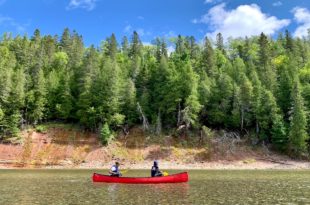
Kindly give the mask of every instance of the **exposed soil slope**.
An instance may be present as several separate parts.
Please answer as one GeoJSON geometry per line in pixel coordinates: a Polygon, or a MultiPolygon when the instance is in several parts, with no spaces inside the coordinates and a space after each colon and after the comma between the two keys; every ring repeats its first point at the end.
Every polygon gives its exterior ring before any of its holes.
{"type": "Polygon", "coordinates": [[[8,144],[0,144],[0,168],[12,168],[16,167],[31,168],[108,168],[116,160],[120,161],[124,167],[137,168],[144,168],[148,169],[151,165],[153,160],[159,160],[162,168],[167,169],[310,169],[310,163],[303,161],[294,161],[285,156],[275,154],[271,152],[266,148],[254,148],[247,145],[248,143],[242,140],[221,138],[207,139],[202,139],[198,137],[186,138],[178,138],[170,136],[163,136],[159,137],[151,136],[146,136],[144,132],[138,128],[131,129],[127,136],[121,134],[112,142],[108,146],[102,147],[99,141],[97,134],[89,132],[85,132],[78,129],[59,127],[51,127],[44,133],[40,133],[33,130],[29,130],[22,133],[22,143],[16,145],[8,144]]]}

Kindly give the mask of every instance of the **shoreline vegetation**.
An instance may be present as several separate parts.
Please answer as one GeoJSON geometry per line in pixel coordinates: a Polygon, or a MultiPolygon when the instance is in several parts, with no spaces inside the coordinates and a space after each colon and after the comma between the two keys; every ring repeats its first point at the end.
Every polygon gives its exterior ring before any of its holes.
{"type": "Polygon", "coordinates": [[[299,170],[310,169],[310,162],[306,160],[294,160],[285,155],[282,155],[269,150],[268,147],[259,145],[253,146],[246,140],[229,139],[224,137],[229,133],[218,132],[214,132],[212,138],[205,137],[202,143],[200,137],[193,136],[189,139],[179,139],[170,135],[154,136],[148,134],[138,127],[130,129],[127,135],[122,132],[111,142],[107,146],[102,146],[97,133],[83,131],[75,126],[63,124],[46,124],[38,126],[39,130],[33,129],[29,129],[23,132],[18,142],[6,144],[0,144],[0,169],[108,169],[113,165],[116,160],[121,162],[121,169],[150,169],[153,160],[159,160],[161,169],[168,169],[191,170],[199,169],[214,170],[261,170],[280,169],[284,170],[289,169],[299,170]]]}
{"type": "Polygon", "coordinates": [[[38,28],[31,37],[4,33],[0,41],[0,164],[4,164],[22,167],[50,167],[57,166],[72,167],[77,166],[106,167],[116,160],[138,167],[155,159],[162,161],[167,168],[188,167],[246,167],[309,167],[299,160],[310,160],[310,34],[303,38],[293,37],[288,30],[274,38],[263,34],[238,39],[226,38],[219,32],[214,39],[206,37],[200,42],[192,36],[177,36],[167,39],[158,37],[150,44],[143,44],[138,34],[135,30],[129,40],[125,35],[119,43],[114,33],[102,41],[100,45],[84,45],[82,36],[66,28],[60,36],[42,35],[38,28]]]}

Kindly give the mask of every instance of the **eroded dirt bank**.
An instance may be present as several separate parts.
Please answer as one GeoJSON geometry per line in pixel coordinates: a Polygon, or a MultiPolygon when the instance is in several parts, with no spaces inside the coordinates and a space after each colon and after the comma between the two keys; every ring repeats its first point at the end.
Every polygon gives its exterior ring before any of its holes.
{"type": "Polygon", "coordinates": [[[136,128],[131,130],[128,136],[121,135],[107,146],[103,147],[100,143],[96,134],[88,132],[83,132],[79,130],[59,127],[51,127],[44,133],[40,133],[33,130],[29,130],[22,133],[22,138],[21,143],[15,145],[11,144],[0,144],[0,168],[93,168],[106,169],[110,167],[116,160],[121,162],[123,168],[139,169],[150,169],[153,160],[159,160],[162,169],[179,169],[183,170],[196,169],[310,169],[310,163],[307,161],[296,161],[291,159],[286,156],[276,154],[265,148],[254,148],[247,145],[242,140],[229,142],[215,139],[201,142],[201,138],[185,139],[181,139],[169,136],[154,137],[145,135],[141,129],[136,128]]]}

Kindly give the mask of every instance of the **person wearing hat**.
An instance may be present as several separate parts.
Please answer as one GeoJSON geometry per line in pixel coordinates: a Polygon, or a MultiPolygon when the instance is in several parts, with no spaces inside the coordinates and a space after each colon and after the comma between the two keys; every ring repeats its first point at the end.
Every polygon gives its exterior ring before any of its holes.
{"type": "Polygon", "coordinates": [[[119,162],[115,162],[115,165],[112,166],[109,172],[110,176],[113,176],[118,177],[122,176],[120,171],[119,168],[119,164],[120,166],[119,162]]]}
{"type": "Polygon", "coordinates": [[[151,175],[152,177],[156,177],[163,176],[163,173],[159,170],[158,163],[157,161],[154,161],[154,163],[151,169],[151,175]]]}

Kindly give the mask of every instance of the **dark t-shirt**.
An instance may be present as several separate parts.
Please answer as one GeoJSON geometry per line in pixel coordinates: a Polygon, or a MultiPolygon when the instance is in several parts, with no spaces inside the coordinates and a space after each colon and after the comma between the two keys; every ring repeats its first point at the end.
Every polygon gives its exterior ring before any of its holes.
{"type": "Polygon", "coordinates": [[[151,176],[154,177],[158,176],[162,176],[162,174],[160,170],[159,171],[159,167],[152,166],[151,171],[151,176]]]}

